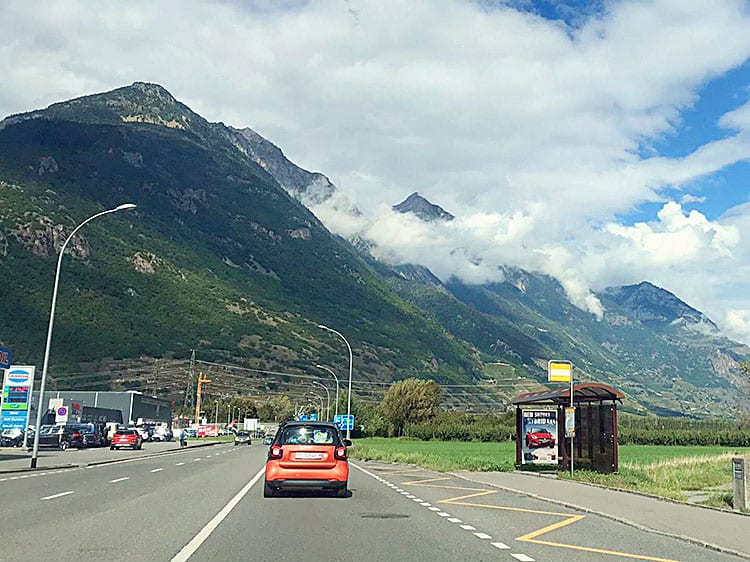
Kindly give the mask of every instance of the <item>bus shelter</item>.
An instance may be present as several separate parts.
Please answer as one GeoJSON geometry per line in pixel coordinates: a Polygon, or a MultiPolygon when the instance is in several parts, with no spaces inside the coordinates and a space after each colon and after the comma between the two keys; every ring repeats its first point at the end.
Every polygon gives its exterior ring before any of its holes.
{"type": "MultiPolygon", "coordinates": [[[[512,402],[516,407],[516,464],[519,468],[546,465],[566,470],[570,468],[570,439],[565,437],[565,409],[570,406],[570,386],[550,390],[525,393],[516,397],[512,402]]],[[[622,402],[624,394],[610,385],[598,383],[580,383],[573,386],[573,404],[575,408],[575,433],[572,452],[574,467],[605,473],[618,472],[617,402],[622,402]]]]}

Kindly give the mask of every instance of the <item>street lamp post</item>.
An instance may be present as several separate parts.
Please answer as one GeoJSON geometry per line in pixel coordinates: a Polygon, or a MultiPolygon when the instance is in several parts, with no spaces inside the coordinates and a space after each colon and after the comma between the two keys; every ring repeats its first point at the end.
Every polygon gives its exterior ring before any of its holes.
{"type": "Polygon", "coordinates": [[[348,385],[347,408],[347,425],[346,438],[350,440],[350,428],[348,420],[350,419],[351,411],[351,396],[352,374],[352,367],[353,359],[351,347],[348,341],[342,334],[335,330],[319,323],[318,328],[329,331],[337,335],[343,339],[348,349],[349,355],[349,376],[348,385]]]}
{"type": "Polygon", "coordinates": [[[326,386],[319,382],[314,380],[311,381],[311,382],[323,388],[326,392],[326,418],[330,420],[330,393],[326,386]]]}
{"type": "Polygon", "coordinates": [[[314,392],[308,390],[308,394],[317,398],[318,398],[319,402],[319,413],[322,417],[323,405],[323,400],[322,396],[314,392]]]}
{"type": "Polygon", "coordinates": [[[331,374],[334,378],[336,384],[335,401],[334,408],[335,406],[335,411],[334,416],[338,416],[338,409],[339,387],[339,382],[337,377],[335,373],[329,368],[321,364],[317,364],[316,367],[325,370],[331,374]]]}
{"type": "Polygon", "coordinates": [[[36,468],[38,458],[39,436],[39,430],[43,411],[42,404],[44,395],[53,328],[57,295],[62,259],[67,245],[73,237],[84,225],[97,218],[104,215],[124,210],[128,210],[136,208],[136,204],[128,203],[109,210],[103,211],[88,218],[78,225],[65,240],[59,252],[57,262],[53,291],[46,343],[37,409],[36,424],[31,462],[31,468],[36,468]]]}

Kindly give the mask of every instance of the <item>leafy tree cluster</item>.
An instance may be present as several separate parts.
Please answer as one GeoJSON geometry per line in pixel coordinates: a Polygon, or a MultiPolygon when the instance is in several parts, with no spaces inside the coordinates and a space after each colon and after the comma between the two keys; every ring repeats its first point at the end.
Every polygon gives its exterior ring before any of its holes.
{"type": "Polygon", "coordinates": [[[393,384],[385,394],[382,404],[382,411],[384,416],[392,425],[397,436],[401,436],[408,425],[427,421],[433,418],[438,414],[442,398],[442,389],[433,381],[410,378],[393,384]]]}

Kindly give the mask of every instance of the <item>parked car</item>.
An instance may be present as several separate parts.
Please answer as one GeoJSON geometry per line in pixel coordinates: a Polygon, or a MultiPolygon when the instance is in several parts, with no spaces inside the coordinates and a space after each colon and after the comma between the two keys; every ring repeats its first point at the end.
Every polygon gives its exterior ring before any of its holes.
{"type": "Polygon", "coordinates": [[[24,437],[24,431],[21,429],[10,429],[4,430],[0,434],[0,446],[5,447],[19,447],[23,445],[24,437]]]}
{"type": "Polygon", "coordinates": [[[173,434],[172,430],[167,427],[160,426],[155,428],[154,428],[151,438],[154,441],[171,441],[173,438],[173,434]]]}
{"type": "Polygon", "coordinates": [[[246,445],[250,445],[251,443],[250,433],[248,431],[244,431],[240,430],[235,434],[234,443],[235,446],[243,444],[246,445]]]}
{"type": "MultiPolygon", "coordinates": [[[[79,426],[67,425],[58,425],[56,426],[41,426],[39,434],[39,447],[48,448],[58,448],[62,451],[72,447],[81,449],[85,446],[83,440],[83,434],[79,426]]],[[[26,444],[31,448],[31,441],[26,444]]]]}
{"type": "Polygon", "coordinates": [[[142,448],[143,439],[141,433],[135,429],[119,429],[114,435],[110,446],[110,450],[119,449],[122,447],[131,447],[133,450],[142,448]]]}
{"type": "Polygon", "coordinates": [[[83,447],[102,447],[105,443],[105,438],[98,428],[93,424],[79,426],[82,435],[83,447]]]}
{"type": "Polygon", "coordinates": [[[351,445],[350,441],[343,439],[339,429],[335,424],[324,422],[288,422],[282,426],[276,434],[269,450],[265,470],[264,497],[274,497],[278,491],[306,489],[334,491],[338,497],[347,497],[349,467],[346,447],[351,445]]]}
{"type": "Polygon", "coordinates": [[[555,446],[555,439],[548,429],[542,426],[530,426],[527,430],[525,437],[526,447],[531,448],[549,447],[551,448],[555,446]]]}

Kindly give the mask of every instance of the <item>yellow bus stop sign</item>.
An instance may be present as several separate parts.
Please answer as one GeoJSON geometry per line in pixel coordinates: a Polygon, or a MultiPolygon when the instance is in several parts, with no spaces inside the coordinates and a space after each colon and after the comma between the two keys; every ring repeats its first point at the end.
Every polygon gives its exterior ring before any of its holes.
{"type": "Polygon", "coordinates": [[[550,360],[548,363],[548,382],[572,383],[572,375],[573,367],[572,362],[561,360],[550,360]]]}

